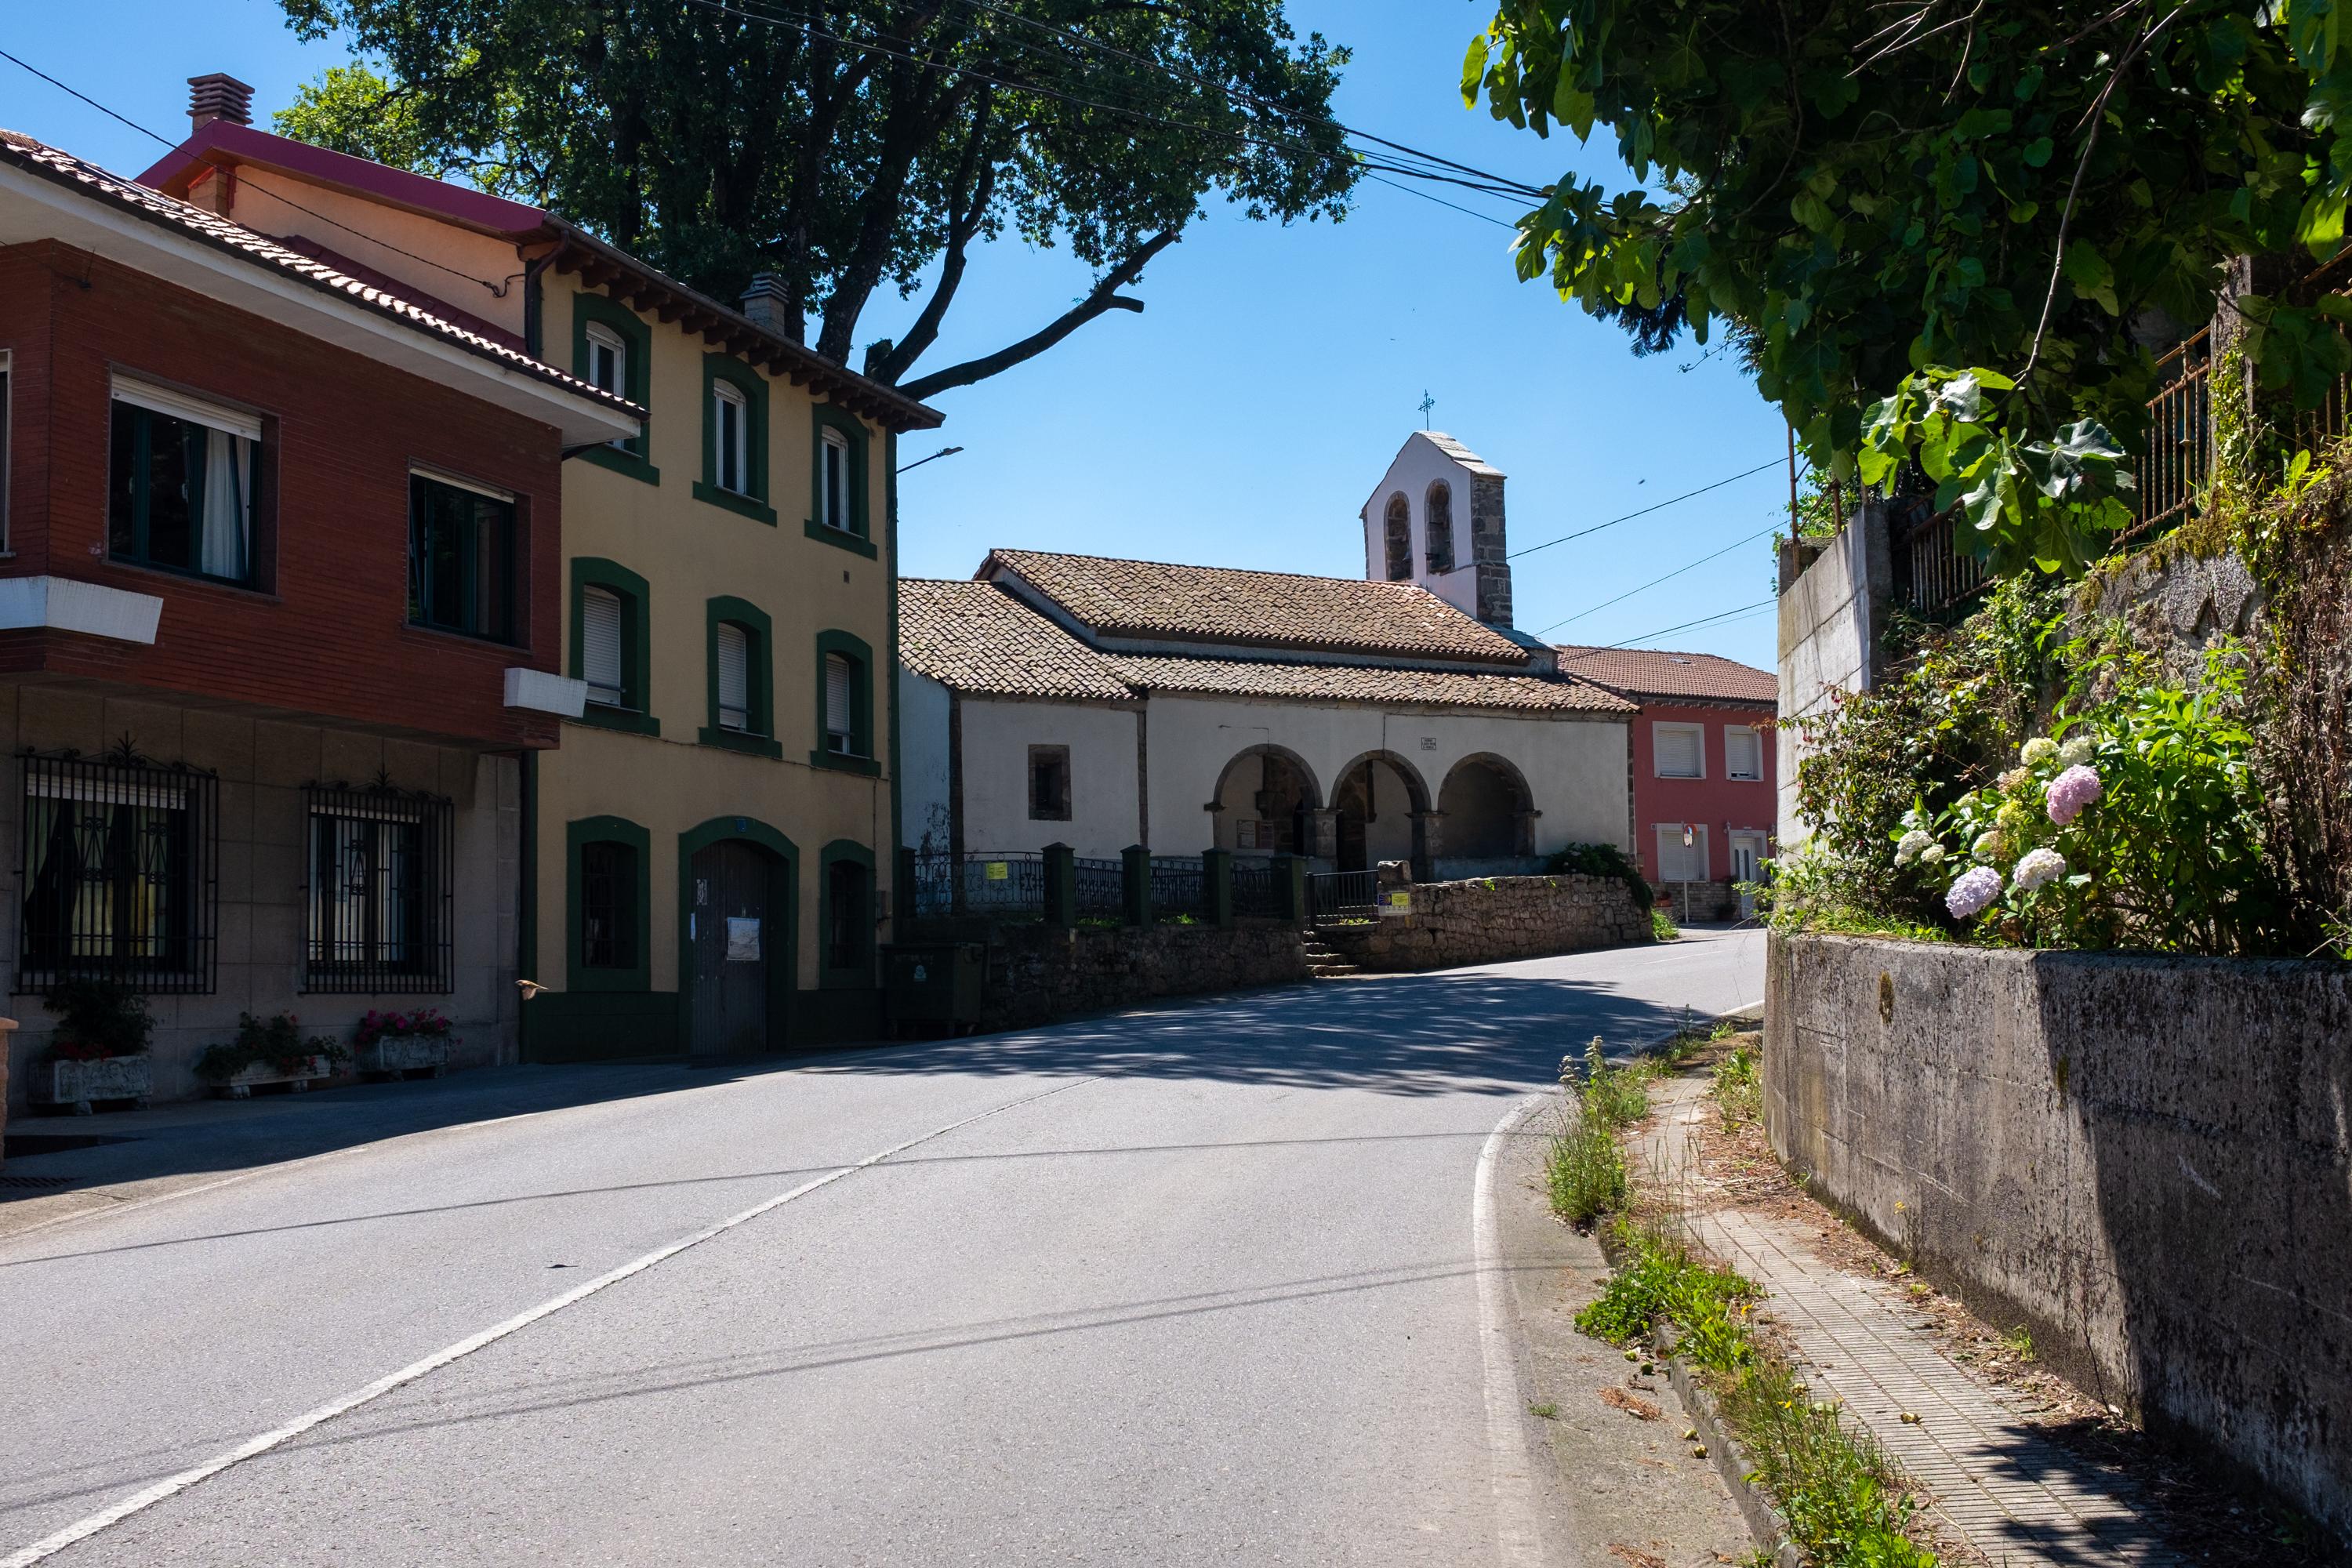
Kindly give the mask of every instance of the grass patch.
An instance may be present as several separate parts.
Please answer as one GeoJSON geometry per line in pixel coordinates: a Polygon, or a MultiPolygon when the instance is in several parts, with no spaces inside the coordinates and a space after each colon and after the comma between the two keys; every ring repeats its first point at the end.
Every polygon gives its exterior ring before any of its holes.
{"type": "Polygon", "coordinates": [[[1545,1157],[1550,1205],[1557,1215],[1580,1228],[1589,1228],[1601,1215],[1622,1208],[1629,1196],[1628,1172],[1612,1127],[1580,1105],[1571,1121],[1552,1140],[1545,1157]]]}
{"type": "Polygon", "coordinates": [[[1549,1420],[1558,1419],[1559,1408],[1556,1403],[1548,1401],[1529,1404],[1529,1414],[1540,1419],[1549,1420]]]}
{"type": "Polygon", "coordinates": [[[1799,1546],[1822,1568],[1937,1568],[1939,1560],[1904,1533],[1911,1508],[1892,1466],[1866,1433],[1849,1427],[1835,1404],[1815,1403],[1792,1369],[1751,1335],[1747,1322],[1757,1291],[1738,1273],[1711,1267],[1663,1228],[1620,1218],[1616,1235],[1629,1256],[1601,1297],[1578,1314],[1577,1326],[1587,1334],[1623,1347],[1646,1343],[1664,1327],[1676,1337],[1676,1352],[1702,1369],[1727,1423],[1780,1509],[1799,1546]]]}
{"type": "Polygon", "coordinates": [[[1650,916],[1654,941],[1669,942],[1678,940],[1680,932],[1671,917],[1667,914],[1663,907],[1653,905],[1650,910],[1650,916]]]}
{"type": "Polygon", "coordinates": [[[1715,1101],[1721,1124],[1726,1132],[1733,1131],[1742,1124],[1760,1120],[1759,1050],[1753,1045],[1740,1045],[1717,1062],[1714,1068],[1710,1093],[1715,1101]]]}
{"type": "Polygon", "coordinates": [[[2012,1357],[2021,1362],[2030,1363],[2037,1359],[2034,1343],[2029,1326],[2021,1324],[2000,1336],[2001,1343],[2012,1357]]]}

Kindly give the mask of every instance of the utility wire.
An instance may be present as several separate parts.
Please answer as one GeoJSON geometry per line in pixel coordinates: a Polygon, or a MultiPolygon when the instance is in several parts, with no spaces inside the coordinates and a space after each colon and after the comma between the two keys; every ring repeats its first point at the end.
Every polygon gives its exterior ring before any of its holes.
{"type": "Polygon", "coordinates": [[[1727,621],[1748,615],[1759,613],[1777,605],[1777,599],[1768,599],[1751,605],[1654,631],[1644,633],[1607,646],[1607,650],[1622,649],[1650,639],[1678,632],[1727,621]]]}
{"type": "Polygon", "coordinates": [[[1591,527],[1509,552],[1505,559],[1515,559],[1594,533],[1706,493],[1783,464],[1786,457],[1777,457],[1752,468],[1591,527]]]}
{"type": "MultiPolygon", "coordinates": [[[[401,256],[486,288],[499,297],[504,296],[505,284],[485,279],[408,250],[295,201],[271,186],[247,174],[240,174],[241,181],[284,205],[401,256]]],[[[130,128],[171,149],[181,144],[136,121],[3,49],[0,57],[130,128]]]]}
{"type": "Polygon", "coordinates": [[[1673,579],[1699,566],[1781,531],[1781,525],[1776,525],[1736,542],[1606,601],[1547,626],[1533,635],[1541,637],[1561,626],[1588,616],[1673,579]]]}
{"type": "Polygon", "coordinates": [[[1479,220],[1517,232],[1517,225],[1510,221],[1475,210],[1377,174],[1367,172],[1363,177],[1368,180],[1438,205],[1479,220]]]}

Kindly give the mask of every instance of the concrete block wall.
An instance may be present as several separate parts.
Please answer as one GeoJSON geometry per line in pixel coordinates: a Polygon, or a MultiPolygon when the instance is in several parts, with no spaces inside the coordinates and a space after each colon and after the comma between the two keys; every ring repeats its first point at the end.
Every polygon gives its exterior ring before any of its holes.
{"type": "Polygon", "coordinates": [[[1775,937],[1769,945],[1764,1067],[1766,1124],[1775,1151],[1858,1223],[1998,1326],[2029,1325],[2043,1358],[2097,1397],[2141,1412],[2151,1430],[2232,1466],[2352,1540],[2352,965],[2042,952],[1835,937],[1775,937]]]}
{"type": "MultiPolygon", "coordinates": [[[[1780,593],[1778,603],[1780,715],[1783,720],[1802,718],[1832,703],[1839,693],[1869,689],[1874,680],[1879,654],[1875,640],[1884,626],[1892,599],[1893,571],[1890,542],[1883,508],[1875,502],[1867,504],[1780,593]]],[[[1784,847],[1800,844],[1809,832],[1795,812],[1798,763],[1802,754],[1799,731],[1785,728],[1778,732],[1775,778],[1779,795],[1778,837],[1784,847]]]]}

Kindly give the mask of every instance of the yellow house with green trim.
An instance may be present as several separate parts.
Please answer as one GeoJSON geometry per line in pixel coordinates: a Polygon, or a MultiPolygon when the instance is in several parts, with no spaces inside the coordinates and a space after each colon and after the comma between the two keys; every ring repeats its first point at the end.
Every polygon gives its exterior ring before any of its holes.
{"type": "Polygon", "coordinates": [[[561,678],[542,677],[532,701],[565,711],[557,749],[523,753],[520,770],[520,876],[498,930],[524,981],[522,1054],[535,1060],[761,1052],[871,1036],[878,1021],[876,946],[888,935],[898,816],[895,473],[898,435],[939,425],[938,413],[794,342],[773,287],[760,281],[737,307],[703,296],[547,211],[262,132],[215,106],[152,177],[178,194],[471,329],[626,395],[650,411],[640,437],[566,451],[559,509],[535,508],[529,526],[561,530],[562,582],[517,584],[520,595],[561,595],[561,678]]]}
{"type": "Polygon", "coordinates": [[[642,438],[582,452],[566,471],[567,670],[586,687],[582,715],[565,724],[561,748],[526,766],[531,975],[543,988],[526,1008],[526,1055],[540,1060],[645,1054],[660,1047],[718,1055],[869,1037],[878,1020],[875,946],[887,921],[898,806],[892,652],[896,638],[895,448],[898,432],[938,424],[937,414],[792,343],[771,310],[772,286],[757,282],[740,311],[712,302],[576,231],[540,261],[538,338],[585,380],[627,393],[650,412],[642,438]]]}

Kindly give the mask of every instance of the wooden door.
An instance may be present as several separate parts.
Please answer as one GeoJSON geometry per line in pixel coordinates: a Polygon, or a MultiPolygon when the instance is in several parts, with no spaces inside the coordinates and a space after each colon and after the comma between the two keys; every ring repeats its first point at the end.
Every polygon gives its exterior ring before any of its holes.
{"type": "Polygon", "coordinates": [[[689,935],[693,958],[690,1051],[698,1056],[753,1054],[769,1048],[770,964],[782,962],[781,935],[771,917],[772,860],[765,851],[742,840],[724,840],[696,852],[691,866],[689,935]]]}

